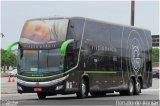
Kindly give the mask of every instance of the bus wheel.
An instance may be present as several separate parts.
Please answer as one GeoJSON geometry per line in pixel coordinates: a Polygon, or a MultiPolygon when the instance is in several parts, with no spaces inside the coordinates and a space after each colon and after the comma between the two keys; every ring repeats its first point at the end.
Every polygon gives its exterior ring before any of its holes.
{"type": "Polygon", "coordinates": [[[45,99],[46,98],[46,94],[44,93],[37,93],[38,98],[41,99],[45,99]]]}
{"type": "Polygon", "coordinates": [[[134,93],[135,95],[139,95],[139,94],[141,91],[141,86],[139,78],[134,85],[134,93]]]}
{"type": "Polygon", "coordinates": [[[79,91],[76,93],[78,98],[82,99],[83,98],[87,97],[88,95],[87,83],[86,82],[84,79],[82,79],[79,85],[79,91]]]}
{"type": "Polygon", "coordinates": [[[119,92],[121,96],[122,95],[133,95],[134,91],[134,84],[133,79],[130,79],[128,83],[128,89],[125,91],[121,91],[119,92]]]}

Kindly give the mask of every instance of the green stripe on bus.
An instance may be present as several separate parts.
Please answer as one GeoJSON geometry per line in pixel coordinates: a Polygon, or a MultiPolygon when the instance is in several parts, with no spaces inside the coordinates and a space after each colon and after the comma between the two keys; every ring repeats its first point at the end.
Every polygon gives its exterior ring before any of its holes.
{"type": "Polygon", "coordinates": [[[49,76],[26,76],[18,74],[16,75],[23,78],[34,79],[40,79],[51,78],[59,76],[64,75],[64,73],[62,73],[58,74],[49,76]]]}
{"type": "Polygon", "coordinates": [[[40,79],[51,78],[59,76],[66,74],[67,74],[71,71],[65,71],[65,72],[53,75],[49,76],[44,76],[46,77],[42,76],[26,76],[18,74],[15,74],[18,76],[23,78],[34,79],[40,79]]]}
{"type": "Polygon", "coordinates": [[[114,71],[83,71],[86,73],[99,74],[114,74],[118,72],[114,71]]]}
{"type": "MultiPolygon", "coordinates": [[[[26,76],[18,74],[16,75],[23,78],[34,79],[40,79],[51,78],[59,76],[66,74],[67,74],[70,72],[68,71],[54,75],[48,76],[42,77],[44,76],[26,76]]],[[[86,73],[100,74],[114,74],[118,72],[114,71],[83,71],[86,73]]]]}
{"type": "Polygon", "coordinates": [[[67,40],[64,42],[63,43],[60,50],[61,51],[61,55],[64,56],[66,55],[67,46],[71,43],[74,42],[74,39],[70,39],[68,40],[67,40]]]}

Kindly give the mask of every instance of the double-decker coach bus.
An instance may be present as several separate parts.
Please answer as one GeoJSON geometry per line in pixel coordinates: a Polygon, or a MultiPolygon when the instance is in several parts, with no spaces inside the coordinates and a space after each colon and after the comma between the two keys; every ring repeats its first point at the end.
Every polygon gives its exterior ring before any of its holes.
{"type": "Polygon", "coordinates": [[[27,20],[25,24],[19,41],[14,43],[10,45],[8,51],[11,52],[12,47],[18,43],[18,58],[17,71],[18,69],[17,78],[17,87],[18,93],[37,93],[39,99],[44,99],[48,96],[59,94],[72,94],[76,93],[78,98],[83,98],[87,97],[89,93],[93,96],[103,96],[107,93],[111,93],[118,92],[122,95],[137,95],[141,93],[141,89],[148,88],[152,86],[152,72],[151,49],[152,45],[151,34],[149,30],[142,29],[134,27],[122,25],[106,22],[99,21],[81,17],[61,18],[43,18],[27,20]]]}

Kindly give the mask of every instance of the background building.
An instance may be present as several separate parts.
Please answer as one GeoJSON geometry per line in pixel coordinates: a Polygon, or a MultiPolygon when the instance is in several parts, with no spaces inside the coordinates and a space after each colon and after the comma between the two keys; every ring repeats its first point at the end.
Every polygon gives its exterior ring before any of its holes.
{"type": "Polygon", "coordinates": [[[160,39],[159,35],[152,35],[152,47],[159,47],[159,37],[160,39]]]}

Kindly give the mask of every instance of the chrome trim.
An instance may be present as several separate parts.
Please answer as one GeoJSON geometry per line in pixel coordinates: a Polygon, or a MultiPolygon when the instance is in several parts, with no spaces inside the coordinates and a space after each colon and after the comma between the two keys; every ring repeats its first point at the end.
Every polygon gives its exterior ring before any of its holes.
{"type": "Polygon", "coordinates": [[[44,82],[30,82],[22,80],[17,78],[17,83],[18,83],[25,86],[30,87],[44,87],[54,85],[61,82],[69,77],[69,75],[67,75],[58,79],[53,80],[44,82]]]}

